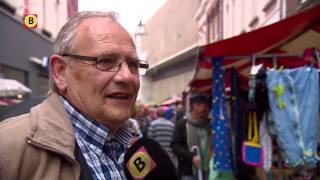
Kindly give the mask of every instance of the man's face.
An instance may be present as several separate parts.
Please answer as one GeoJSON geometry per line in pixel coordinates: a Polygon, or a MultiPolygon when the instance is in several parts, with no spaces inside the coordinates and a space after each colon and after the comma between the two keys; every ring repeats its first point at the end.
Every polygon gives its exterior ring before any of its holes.
{"type": "Polygon", "coordinates": [[[208,118],[209,111],[209,107],[207,103],[199,103],[197,102],[192,105],[193,106],[192,110],[196,116],[197,118],[198,116],[199,120],[206,119],[208,118]]]}
{"type": "MultiPolygon", "coordinates": [[[[139,75],[131,73],[126,63],[122,63],[119,72],[109,72],[96,69],[96,63],[85,61],[75,60],[67,67],[66,74],[66,89],[64,94],[72,104],[82,112],[88,115],[109,128],[116,129],[129,118],[133,109],[139,88],[139,75]]],[[[114,55],[122,59],[131,58],[137,59],[136,50],[133,42],[129,34],[117,23],[105,18],[92,18],[86,20],[81,23],[77,32],[75,40],[75,49],[70,53],[79,55],[96,57],[114,55]]]]}

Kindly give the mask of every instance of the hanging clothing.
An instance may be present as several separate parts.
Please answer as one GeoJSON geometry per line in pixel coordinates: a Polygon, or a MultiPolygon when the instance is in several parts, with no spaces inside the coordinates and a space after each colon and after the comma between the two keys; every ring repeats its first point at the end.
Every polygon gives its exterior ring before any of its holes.
{"type": "Polygon", "coordinates": [[[263,169],[267,172],[271,169],[272,165],[272,140],[268,131],[267,124],[268,113],[265,113],[262,120],[260,124],[259,130],[260,144],[262,145],[263,151],[263,169]]]}
{"type": "Polygon", "coordinates": [[[223,74],[224,72],[222,68],[223,57],[212,57],[213,71],[213,84],[212,95],[213,99],[212,103],[212,126],[213,136],[212,138],[214,146],[214,165],[217,171],[224,172],[228,171],[232,171],[231,160],[231,154],[229,134],[229,126],[226,112],[224,92],[224,78],[223,74]]]}
{"type": "Polygon", "coordinates": [[[244,111],[243,110],[243,102],[241,90],[240,85],[239,75],[235,68],[231,68],[231,99],[230,103],[231,109],[231,130],[232,152],[232,167],[233,171],[236,176],[241,173],[241,169],[239,168],[243,165],[242,156],[241,158],[242,143],[245,138],[244,136],[243,115],[244,111]]]}
{"type": "Polygon", "coordinates": [[[286,162],[289,166],[294,167],[301,166],[314,167],[319,160],[316,152],[317,144],[317,130],[319,114],[318,116],[319,102],[319,78],[318,71],[311,67],[304,67],[293,69],[287,69],[278,71],[273,69],[267,72],[267,81],[269,102],[273,121],[278,143],[284,153],[286,162]]]}
{"type": "MultiPolygon", "coordinates": [[[[231,138],[232,162],[232,172],[236,179],[250,179],[249,175],[254,173],[254,168],[251,166],[245,164],[242,160],[242,143],[245,139],[245,120],[244,122],[246,108],[246,104],[243,98],[244,92],[241,87],[241,83],[240,81],[239,74],[235,68],[230,68],[232,69],[227,69],[226,73],[230,73],[229,78],[225,77],[224,81],[230,81],[229,83],[225,82],[225,84],[229,84],[231,88],[230,108],[231,110],[230,122],[231,128],[230,127],[231,134],[231,138]]],[[[216,172],[210,173],[210,176],[212,179],[220,177],[220,173],[216,172]]],[[[212,164],[213,162],[215,160],[212,160],[212,164]]]]}

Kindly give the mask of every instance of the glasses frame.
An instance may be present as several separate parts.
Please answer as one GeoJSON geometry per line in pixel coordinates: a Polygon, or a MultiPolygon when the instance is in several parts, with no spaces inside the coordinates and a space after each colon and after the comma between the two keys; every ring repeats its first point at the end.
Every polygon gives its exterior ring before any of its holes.
{"type": "MultiPolygon", "coordinates": [[[[84,61],[94,61],[96,64],[96,69],[100,70],[101,71],[114,72],[118,72],[121,68],[121,66],[122,62],[119,62],[121,63],[116,66],[119,66],[118,70],[114,71],[110,70],[105,70],[98,68],[98,62],[99,64],[98,58],[100,57],[95,57],[79,55],[73,54],[66,53],[62,54],[62,56],[71,57],[75,59],[81,60],[84,61]]],[[[137,68],[141,68],[147,70],[149,68],[149,64],[145,63],[140,63],[145,61],[141,60],[136,60],[139,61],[139,67],[137,68]]],[[[138,69],[137,73],[134,73],[130,70],[131,73],[136,74],[140,74],[138,69]]],[[[146,73],[141,73],[141,75],[142,75],[146,73]]],[[[126,62],[125,60],[124,62],[126,62]]]]}

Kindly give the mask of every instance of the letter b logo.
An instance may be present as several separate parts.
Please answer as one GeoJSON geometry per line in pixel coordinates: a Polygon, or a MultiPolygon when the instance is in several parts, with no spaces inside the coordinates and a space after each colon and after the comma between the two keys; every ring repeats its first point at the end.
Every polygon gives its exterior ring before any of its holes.
{"type": "Polygon", "coordinates": [[[29,17],[29,24],[33,24],[34,22],[34,21],[33,17],[29,17]]]}
{"type": "Polygon", "coordinates": [[[26,14],[24,17],[24,23],[25,27],[32,28],[36,28],[38,23],[37,16],[37,14],[26,14]]]}
{"type": "Polygon", "coordinates": [[[145,167],[146,167],[146,163],[144,161],[143,162],[141,157],[140,157],[139,157],[135,159],[133,163],[134,163],[135,166],[139,172],[142,172],[145,167]]]}
{"type": "Polygon", "coordinates": [[[145,149],[144,147],[141,147],[136,153],[132,155],[132,156],[127,163],[126,166],[132,176],[136,179],[144,178],[147,174],[153,170],[156,166],[155,162],[153,160],[145,149]]]}

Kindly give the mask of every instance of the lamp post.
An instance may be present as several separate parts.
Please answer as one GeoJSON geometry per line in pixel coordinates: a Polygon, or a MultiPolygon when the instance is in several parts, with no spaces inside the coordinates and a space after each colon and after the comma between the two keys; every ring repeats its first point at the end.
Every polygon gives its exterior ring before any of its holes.
{"type": "MultiPolygon", "coordinates": [[[[142,36],[148,35],[147,34],[146,29],[144,25],[141,20],[140,20],[137,27],[135,32],[134,35],[134,39],[136,44],[137,52],[139,59],[146,60],[146,53],[143,53],[142,50],[142,36]]],[[[137,99],[139,100],[143,99],[141,93],[141,91],[145,89],[145,84],[147,80],[147,78],[140,76],[140,85],[141,87],[139,92],[138,95],[137,99]]],[[[145,95],[144,93],[144,97],[146,97],[145,95]]],[[[143,92],[146,93],[146,92],[147,91],[143,92]]]]}
{"type": "Polygon", "coordinates": [[[141,20],[140,20],[138,25],[134,34],[134,37],[136,45],[138,56],[140,59],[144,59],[142,56],[141,58],[142,54],[141,43],[142,36],[147,35],[146,29],[144,25],[144,23],[143,25],[141,20]]]}

